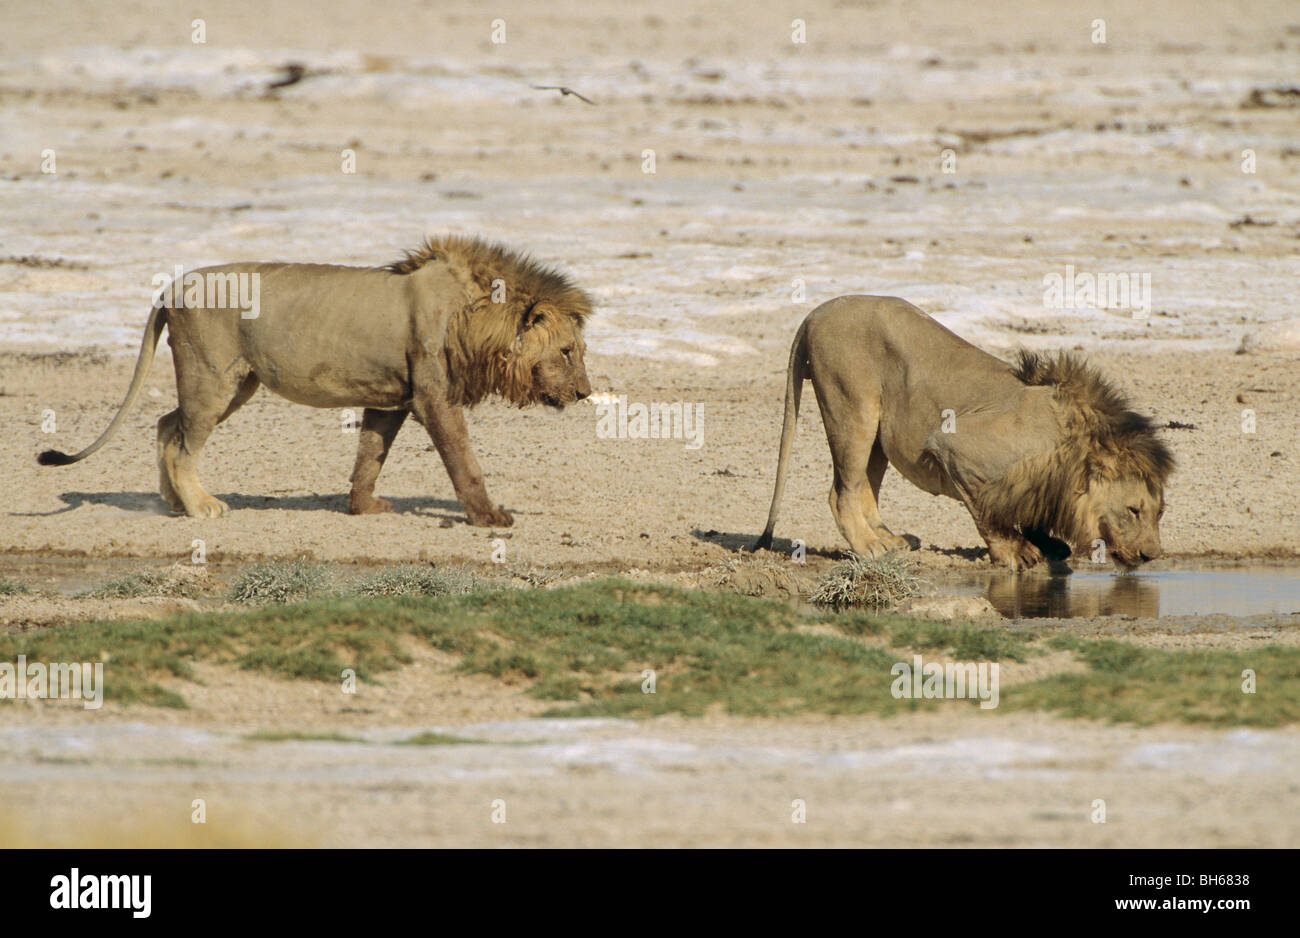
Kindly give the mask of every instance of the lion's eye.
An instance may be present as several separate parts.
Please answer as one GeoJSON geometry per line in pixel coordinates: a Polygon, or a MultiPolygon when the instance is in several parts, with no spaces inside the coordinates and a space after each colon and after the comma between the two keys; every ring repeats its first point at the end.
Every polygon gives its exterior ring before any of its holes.
{"type": "Polygon", "coordinates": [[[1140,508],[1136,507],[1129,507],[1129,511],[1135,516],[1133,517],[1140,518],[1140,508]]]}
{"type": "Polygon", "coordinates": [[[571,358],[572,347],[569,348],[565,348],[561,350],[566,360],[571,358]]]}

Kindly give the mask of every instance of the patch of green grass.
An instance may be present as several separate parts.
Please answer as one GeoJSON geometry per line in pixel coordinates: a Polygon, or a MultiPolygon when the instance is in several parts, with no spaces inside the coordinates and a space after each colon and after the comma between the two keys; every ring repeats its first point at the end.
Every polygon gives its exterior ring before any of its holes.
{"type": "Polygon", "coordinates": [[[814,621],[789,607],[733,595],[606,581],[542,592],[467,599],[452,626],[428,634],[435,645],[462,656],[461,669],[530,685],[530,692],[543,699],[573,703],[547,712],[575,715],[646,715],[671,712],[698,714],[717,704],[732,713],[859,712],[900,706],[888,693],[888,670],[893,658],[849,638],[798,633],[793,628],[814,621]],[[656,670],[655,694],[642,692],[645,669],[656,670]],[[863,674],[871,669],[882,678],[876,682],[863,674]]]}
{"type": "Polygon", "coordinates": [[[1005,659],[1023,662],[1029,654],[1042,651],[1029,647],[1027,634],[982,626],[952,625],[945,623],[904,619],[889,621],[887,628],[888,639],[892,645],[923,651],[950,651],[951,657],[961,660],[983,660],[994,661],[1005,659]]]}
{"type": "MultiPolygon", "coordinates": [[[[701,714],[715,708],[741,715],[896,713],[938,707],[977,707],[977,701],[902,700],[893,698],[891,666],[918,653],[964,660],[1023,660],[1048,648],[1072,653],[1088,664],[1087,674],[1061,674],[1003,689],[1000,709],[1044,709],[1069,715],[1138,722],[1169,720],[1225,725],[1273,725],[1300,722],[1300,648],[1271,647],[1241,651],[1161,651],[1067,636],[1048,639],[996,627],[953,625],[851,611],[830,616],[809,614],[782,603],[736,595],[607,580],[535,591],[506,589],[435,598],[330,596],[291,606],[271,605],[237,612],[193,613],[156,621],[76,624],[39,632],[0,636],[0,662],[24,653],[30,661],[106,661],[104,691],[109,700],[184,706],[179,697],[159,686],[160,677],[192,679],[191,663],[198,660],[229,664],[276,677],[339,682],[346,667],[368,682],[412,660],[404,648],[414,639],[459,657],[460,670],[490,676],[552,703],[547,715],[646,716],[666,713],[701,714]],[[1240,672],[1250,667],[1259,675],[1259,694],[1242,695],[1240,672]],[[647,670],[654,670],[654,693],[648,693],[647,670]]],[[[435,733],[426,744],[447,744],[435,733]]]]}
{"type": "Polygon", "coordinates": [[[880,610],[891,608],[918,591],[922,581],[914,572],[915,562],[908,554],[900,551],[891,551],[879,557],[871,558],[855,555],[831,568],[823,577],[811,597],[813,603],[834,608],[861,608],[880,610]]]}
{"type": "Polygon", "coordinates": [[[1267,646],[1248,650],[1200,649],[1181,651],[1141,647],[1118,641],[1095,641],[1060,635],[1048,641],[1048,647],[1072,652],[1089,667],[1086,672],[1057,674],[1003,691],[1002,707],[1013,710],[1047,710],[1066,716],[1146,725],[1161,722],[1180,722],[1209,725],[1282,726],[1300,721],[1300,649],[1288,646],[1267,646]],[[1256,675],[1256,693],[1245,693],[1243,689],[1247,669],[1256,675]]]}
{"type": "Polygon", "coordinates": [[[329,742],[360,743],[368,743],[365,739],[336,733],[322,732],[317,733],[301,731],[261,731],[243,736],[244,740],[250,742],[322,741],[329,742]]]}
{"type": "Polygon", "coordinates": [[[349,586],[348,591],[357,595],[371,597],[419,595],[428,596],[461,595],[496,588],[495,584],[462,567],[412,566],[390,567],[356,581],[349,586]]]}
{"type": "Polygon", "coordinates": [[[399,618],[388,621],[381,610],[371,610],[356,600],[330,599],[297,606],[268,606],[235,613],[188,613],[160,620],[94,622],[0,637],[0,661],[13,661],[21,653],[30,662],[104,662],[104,699],[184,708],[184,698],[156,683],[160,676],[193,680],[192,661],[201,660],[230,664],[280,677],[341,682],[343,669],[352,668],[363,681],[411,661],[401,644],[405,621],[399,618]]]}
{"type": "Polygon", "coordinates": [[[327,567],[299,560],[285,563],[270,563],[256,564],[243,571],[232,586],[229,597],[232,602],[251,604],[291,603],[304,600],[328,591],[331,583],[331,576],[327,567]]]}
{"type": "MultiPolygon", "coordinates": [[[[287,731],[261,731],[243,736],[246,742],[329,742],[369,744],[373,741],[359,737],[331,732],[287,731]]],[[[423,732],[399,741],[398,745],[430,746],[470,744],[480,744],[486,741],[435,732],[423,732]]]]}
{"type": "Polygon", "coordinates": [[[0,577],[0,596],[9,596],[22,594],[26,594],[32,592],[31,588],[24,584],[4,577],[0,577]]]}
{"type": "Polygon", "coordinates": [[[482,744],[487,741],[434,732],[424,732],[400,741],[400,745],[429,746],[473,744],[482,744]]]}

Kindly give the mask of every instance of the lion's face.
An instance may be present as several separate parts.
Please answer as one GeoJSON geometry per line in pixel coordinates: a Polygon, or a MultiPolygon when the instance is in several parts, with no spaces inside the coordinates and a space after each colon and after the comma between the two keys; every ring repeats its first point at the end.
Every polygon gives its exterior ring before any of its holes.
{"type": "Polygon", "coordinates": [[[580,329],[580,320],[561,314],[551,308],[541,308],[530,322],[523,335],[522,360],[528,367],[533,399],[557,409],[590,396],[591,388],[585,367],[585,346],[580,329]]]}
{"type": "Polygon", "coordinates": [[[1132,569],[1162,555],[1158,525],[1164,510],[1164,501],[1162,488],[1138,477],[1123,477],[1113,480],[1093,479],[1083,500],[1084,535],[1075,550],[1087,557],[1094,539],[1102,540],[1112,561],[1121,568],[1132,569]]]}

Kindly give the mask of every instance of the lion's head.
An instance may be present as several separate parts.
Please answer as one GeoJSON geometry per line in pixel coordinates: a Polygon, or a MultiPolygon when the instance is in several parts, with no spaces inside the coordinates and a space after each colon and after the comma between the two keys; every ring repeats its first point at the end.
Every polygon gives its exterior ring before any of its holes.
{"type": "Polygon", "coordinates": [[[511,384],[525,392],[510,399],[519,404],[540,402],[556,408],[584,399],[590,395],[591,389],[585,367],[585,344],[582,334],[582,317],[562,310],[549,301],[541,301],[526,311],[522,330],[506,362],[512,373],[511,384]]]}
{"type": "Polygon", "coordinates": [[[1074,550],[1082,554],[1093,550],[1092,546],[1099,541],[1116,565],[1131,569],[1160,556],[1162,552],[1158,525],[1164,511],[1163,485],[1137,476],[1114,478],[1094,477],[1077,507],[1080,522],[1076,533],[1074,550]]]}
{"type": "Polygon", "coordinates": [[[490,394],[497,394],[520,407],[540,403],[559,408],[590,396],[591,388],[585,367],[584,324],[592,312],[591,300],[568,277],[504,246],[472,238],[452,236],[431,240],[385,269],[407,274],[434,260],[447,261],[461,276],[470,300],[449,323],[446,345],[453,397],[461,404],[474,405],[490,394]]]}
{"type": "Polygon", "coordinates": [[[1158,525],[1165,508],[1164,486],[1175,465],[1171,452],[1157,436],[1151,419],[1132,410],[1128,399],[1078,357],[1065,353],[1050,357],[1022,351],[1013,373],[1027,385],[1055,387],[1055,399],[1062,408],[1064,434],[1056,447],[1045,455],[1027,460],[990,492],[990,508],[1003,520],[1018,527],[1065,540],[1077,557],[1095,556],[1098,542],[1115,565],[1130,569],[1162,555],[1158,525]]]}

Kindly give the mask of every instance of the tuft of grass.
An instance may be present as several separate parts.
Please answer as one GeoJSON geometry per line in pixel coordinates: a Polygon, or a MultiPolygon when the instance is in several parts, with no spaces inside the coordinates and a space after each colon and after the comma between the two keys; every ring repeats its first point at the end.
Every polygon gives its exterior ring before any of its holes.
{"type": "Polygon", "coordinates": [[[8,596],[32,593],[31,588],[24,584],[4,577],[0,577],[0,596],[8,596]]]}
{"type": "Polygon", "coordinates": [[[302,601],[324,592],[331,586],[331,576],[326,566],[298,560],[286,563],[267,563],[252,565],[237,578],[230,591],[229,597],[232,602],[250,604],[284,604],[302,601]]]}
{"type": "Polygon", "coordinates": [[[209,583],[206,568],[188,564],[177,564],[163,571],[145,571],[128,574],[111,580],[96,588],[77,594],[77,598],[112,599],[151,597],[170,597],[193,598],[203,595],[209,583]]]}
{"type": "Polygon", "coordinates": [[[462,567],[410,566],[388,568],[352,583],[348,592],[365,597],[462,595],[497,588],[495,584],[462,567]]]}
{"type": "Polygon", "coordinates": [[[793,563],[783,555],[764,552],[759,554],[747,554],[724,558],[721,563],[704,571],[702,575],[703,581],[713,588],[727,590],[748,596],[789,597],[798,598],[801,593],[801,583],[792,570],[793,563]]]}
{"type": "Polygon", "coordinates": [[[525,569],[517,569],[512,572],[513,577],[524,581],[530,588],[544,588],[560,580],[563,576],[562,572],[542,567],[531,566],[525,569]]]}
{"type": "Polygon", "coordinates": [[[77,598],[111,599],[132,598],[161,595],[165,585],[165,580],[162,574],[147,572],[129,574],[110,580],[98,587],[76,594],[77,598]]]}
{"type": "Polygon", "coordinates": [[[869,558],[854,554],[847,560],[833,567],[824,575],[810,598],[814,603],[840,609],[857,607],[875,610],[890,609],[903,600],[917,593],[922,581],[914,572],[914,562],[909,555],[899,551],[891,551],[879,557],[869,558]]]}

